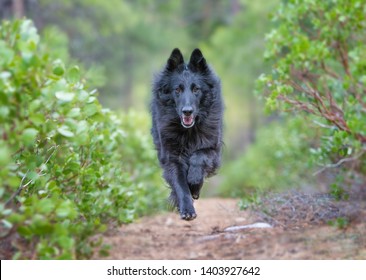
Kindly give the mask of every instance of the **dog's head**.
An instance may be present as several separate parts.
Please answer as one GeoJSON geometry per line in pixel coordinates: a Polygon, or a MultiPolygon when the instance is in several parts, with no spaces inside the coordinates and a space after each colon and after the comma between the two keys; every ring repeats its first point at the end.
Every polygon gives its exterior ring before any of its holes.
{"type": "Polygon", "coordinates": [[[172,52],[168,60],[164,70],[161,76],[161,80],[162,80],[160,93],[161,93],[160,99],[164,101],[169,106],[175,105],[176,112],[180,118],[180,122],[183,127],[188,129],[194,126],[197,121],[202,115],[201,105],[211,98],[213,85],[210,83],[211,71],[199,49],[195,49],[192,53],[188,64],[185,63],[182,55],[179,49],[175,48],[172,52]]]}

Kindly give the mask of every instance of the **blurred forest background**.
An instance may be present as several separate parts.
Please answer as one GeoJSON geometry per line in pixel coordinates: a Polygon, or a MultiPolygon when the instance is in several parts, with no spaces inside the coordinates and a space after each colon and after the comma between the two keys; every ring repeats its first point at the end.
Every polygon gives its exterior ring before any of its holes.
{"type": "Polygon", "coordinates": [[[292,188],[328,190],[338,199],[346,198],[344,186],[365,186],[366,122],[365,74],[366,68],[366,2],[354,0],[325,1],[315,0],[300,1],[294,0],[203,0],[199,1],[131,0],[0,0],[0,99],[0,196],[1,240],[11,239],[13,248],[18,248],[17,255],[0,242],[0,248],[12,258],[88,258],[102,242],[90,238],[116,222],[127,223],[137,217],[163,209],[167,190],[162,181],[150,135],[149,107],[151,82],[154,76],[164,65],[173,48],[179,47],[187,59],[193,48],[199,47],[222,81],[222,89],[226,108],[224,162],[219,174],[210,180],[205,190],[207,195],[242,197],[242,206],[257,202],[261,193],[292,188]],[[16,232],[27,241],[28,251],[22,253],[24,239],[18,240],[16,232]]]}
{"type": "Polygon", "coordinates": [[[63,1],[39,0],[1,0],[0,17],[7,18],[25,16],[32,19],[38,29],[49,42],[50,49],[64,60],[76,61],[84,66],[88,82],[98,87],[102,104],[115,110],[128,109],[147,110],[150,96],[150,87],[153,74],[159,71],[165,63],[172,49],[177,46],[188,56],[193,48],[200,47],[223,81],[223,90],[227,107],[226,115],[227,139],[228,152],[233,155],[253,138],[253,130],[262,109],[258,106],[253,94],[255,80],[265,67],[263,63],[264,35],[270,29],[269,14],[280,1],[255,1],[225,0],[183,1],[149,1],[145,0],[129,1],[114,0],[106,1],[67,0],[63,1]]]}
{"type": "Polygon", "coordinates": [[[225,165],[230,175],[231,181],[226,180],[228,188],[232,189],[252,186],[273,187],[295,182],[301,184],[297,170],[304,167],[304,160],[298,160],[298,157],[307,157],[300,140],[302,136],[297,134],[294,140],[279,124],[268,125],[274,117],[264,116],[264,110],[259,98],[254,95],[255,83],[258,76],[269,69],[263,60],[265,34],[271,30],[270,14],[279,4],[280,0],[258,1],[235,0],[167,1],[75,0],[56,1],[48,0],[0,0],[0,18],[21,17],[25,16],[33,20],[51,52],[68,63],[76,63],[85,70],[84,77],[90,85],[98,88],[100,101],[104,106],[117,110],[135,110],[147,112],[150,96],[150,88],[153,75],[159,71],[165,63],[172,49],[178,46],[185,54],[187,60],[191,50],[199,46],[222,80],[226,108],[225,117],[225,165]],[[250,145],[254,146],[253,154],[231,166],[226,163],[240,158],[250,145]],[[255,144],[257,132],[263,127],[267,127],[260,137],[259,143],[255,144]],[[282,162],[277,168],[278,159],[282,162]],[[236,168],[242,169],[239,175],[236,168]]]}
{"type": "MultiPolygon", "coordinates": [[[[137,111],[146,116],[146,122],[149,122],[148,112],[151,82],[154,74],[160,71],[172,49],[178,46],[187,57],[193,48],[199,47],[221,78],[226,107],[225,118],[225,160],[221,175],[212,181],[212,185],[220,186],[219,193],[227,195],[243,195],[250,189],[273,189],[285,187],[307,187],[317,180],[318,188],[328,183],[329,175],[332,182],[336,175],[324,172],[320,178],[312,175],[323,166],[313,163],[319,160],[317,149],[321,140],[319,130],[323,126],[316,120],[306,120],[307,115],[287,114],[273,112],[266,114],[265,104],[264,89],[256,91],[256,81],[261,74],[270,73],[276,57],[268,55],[281,47],[273,45],[271,50],[265,51],[265,40],[274,40],[272,30],[279,26],[279,21],[282,8],[288,1],[272,0],[264,1],[234,0],[170,1],[124,0],[66,0],[62,1],[42,0],[0,0],[0,18],[6,19],[26,17],[32,19],[50,53],[60,58],[67,64],[77,64],[82,68],[83,76],[89,86],[97,88],[102,105],[116,111],[137,111]],[[273,60],[267,63],[265,57],[273,60]]],[[[340,2],[335,6],[331,0],[319,12],[320,18],[328,8],[330,20],[345,19],[343,12],[352,12],[349,8],[354,6],[362,12],[362,1],[340,2]]],[[[287,16],[290,27],[294,22],[290,14],[314,6],[314,0],[302,5],[297,1],[289,1],[287,16]]],[[[311,28],[311,15],[305,25],[299,20],[300,28],[311,28]]],[[[293,37],[302,44],[300,33],[294,32],[293,37]]],[[[288,48],[284,43],[282,48],[288,48]]]]}

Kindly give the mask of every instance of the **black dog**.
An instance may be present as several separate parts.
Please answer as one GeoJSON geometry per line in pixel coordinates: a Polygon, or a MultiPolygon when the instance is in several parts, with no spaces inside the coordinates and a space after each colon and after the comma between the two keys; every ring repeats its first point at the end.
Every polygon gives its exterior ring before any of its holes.
{"type": "Polygon", "coordinates": [[[221,158],[223,102],[222,103],[220,80],[208,65],[200,50],[196,49],[192,52],[189,63],[184,63],[183,57],[179,49],[174,49],[164,69],[155,79],[153,83],[153,95],[151,104],[152,122],[152,136],[158,153],[158,157],[163,170],[163,174],[165,179],[171,187],[171,200],[174,206],[177,206],[182,219],[191,220],[197,217],[193,204],[193,199],[198,199],[204,178],[213,175],[220,164],[221,158]]]}

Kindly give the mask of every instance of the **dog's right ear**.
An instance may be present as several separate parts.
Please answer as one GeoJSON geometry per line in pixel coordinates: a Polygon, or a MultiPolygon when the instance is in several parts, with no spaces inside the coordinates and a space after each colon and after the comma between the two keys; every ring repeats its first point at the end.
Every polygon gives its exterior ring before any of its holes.
{"type": "Polygon", "coordinates": [[[205,72],[208,70],[208,66],[204,57],[203,56],[202,51],[201,53],[200,49],[197,48],[192,52],[188,66],[192,71],[199,72],[205,72]]]}
{"type": "Polygon", "coordinates": [[[174,71],[178,66],[184,63],[184,60],[182,55],[179,49],[177,48],[175,48],[172,52],[167,62],[166,69],[166,70],[170,71],[174,71]]]}

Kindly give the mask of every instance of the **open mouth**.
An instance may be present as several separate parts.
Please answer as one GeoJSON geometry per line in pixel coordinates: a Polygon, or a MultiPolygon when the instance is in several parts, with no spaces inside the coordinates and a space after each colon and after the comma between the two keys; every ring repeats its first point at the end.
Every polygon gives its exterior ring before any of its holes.
{"type": "Polygon", "coordinates": [[[191,128],[194,124],[195,123],[194,116],[192,115],[187,116],[183,114],[181,117],[181,123],[184,128],[191,128]]]}

